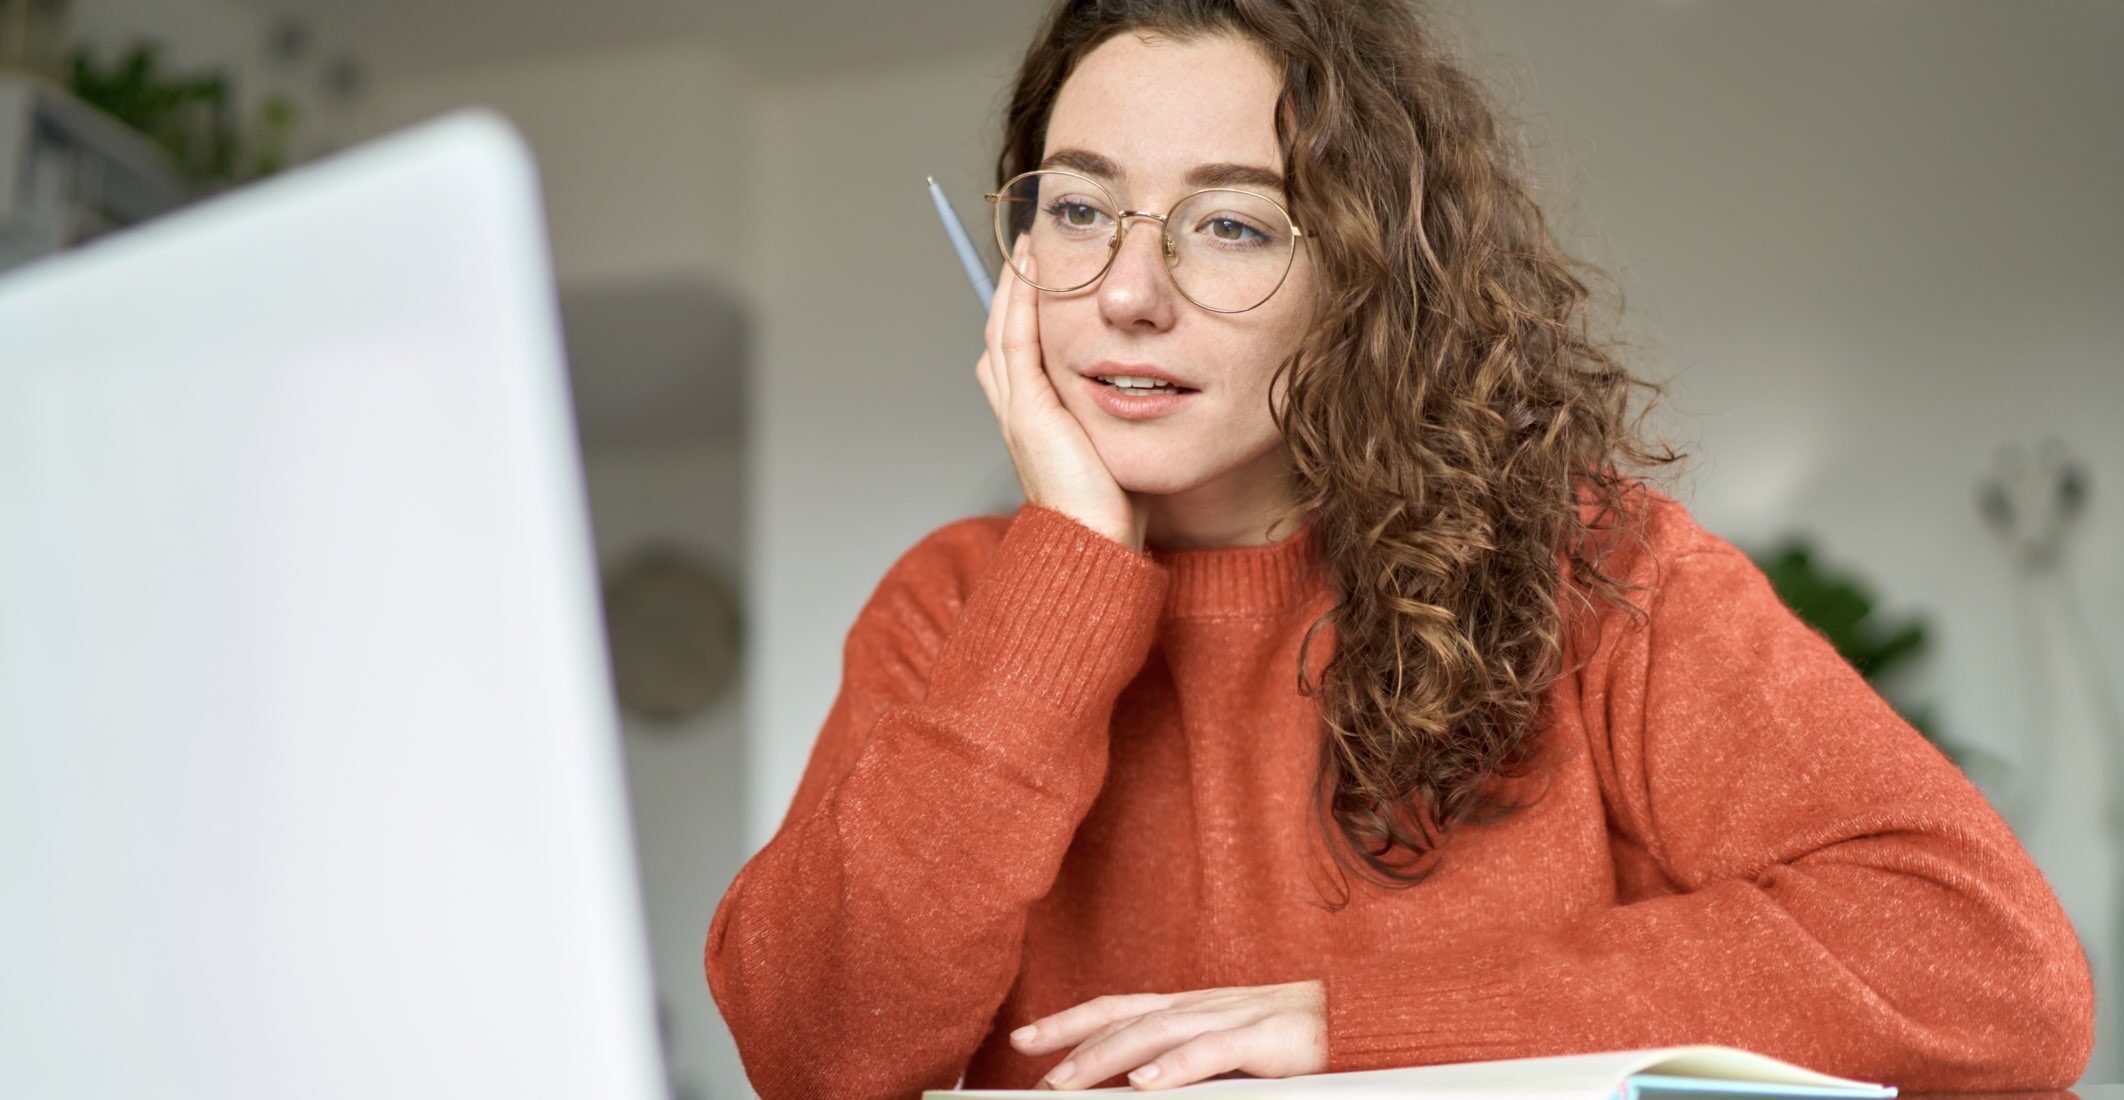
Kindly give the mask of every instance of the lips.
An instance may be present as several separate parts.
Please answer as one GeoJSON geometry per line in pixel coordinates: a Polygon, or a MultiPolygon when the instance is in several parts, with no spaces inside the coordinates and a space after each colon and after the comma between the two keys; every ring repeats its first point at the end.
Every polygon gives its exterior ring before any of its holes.
{"type": "Polygon", "coordinates": [[[1087,377],[1085,382],[1092,403],[1105,414],[1117,420],[1132,421],[1151,421],[1173,414],[1186,407],[1198,391],[1190,390],[1169,390],[1159,393],[1135,393],[1100,383],[1095,379],[1087,377]]]}
{"type": "Polygon", "coordinates": [[[1169,371],[1150,364],[1104,361],[1085,369],[1082,373],[1091,378],[1117,377],[1121,376],[1154,379],[1163,384],[1175,386],[1185,391],[1195,391],[1201,388],[1188,379],[1169,371]]]}

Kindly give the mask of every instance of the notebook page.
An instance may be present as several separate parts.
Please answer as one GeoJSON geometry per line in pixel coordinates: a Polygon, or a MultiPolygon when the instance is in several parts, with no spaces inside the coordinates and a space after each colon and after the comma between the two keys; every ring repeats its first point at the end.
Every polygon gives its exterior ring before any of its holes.
{"type": "Polygon", "coordinates": [[[1772,1097],[1782,1098],[1815,1097],[1848,1100],[1863,1097],[1893,1097],[1897,1090],[1891,1086],[1881,1086],[1871,1091],[1858,1091],[1847,1088],[1669,1076],[1640,1073],[1628,1078],[1629,1094],[1623,1100],[1686,1100],[1693,1097],[1715,1097],[1719,1098],[1772,1097]]]}

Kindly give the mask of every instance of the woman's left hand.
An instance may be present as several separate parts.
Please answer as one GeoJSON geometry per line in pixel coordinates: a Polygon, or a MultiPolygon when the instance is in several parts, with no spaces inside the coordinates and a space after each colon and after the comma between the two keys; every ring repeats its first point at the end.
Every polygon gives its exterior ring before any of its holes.
{"type": "Polygon", "coordinates": [[[1327,1060],[1324,982],[1310,980],[1276,985],[1219,988],[1171,994],[1149,993],[1102,996],[1032,1022],[1037,1034],[1023,1039],[1024,1027],[1012,1035],[1013,1046],[1024,1054],[1043,1054],[1069,1046],[1069,1055],[1035,1088],[1062,1089],[1089,1087],[1117,1074],[1128,1073],[1131,1085],[1140,1090],[1175,1087],[1236,1071],[1255,1077],[1280,1078],[1324,1071],[1327,1060]]]}

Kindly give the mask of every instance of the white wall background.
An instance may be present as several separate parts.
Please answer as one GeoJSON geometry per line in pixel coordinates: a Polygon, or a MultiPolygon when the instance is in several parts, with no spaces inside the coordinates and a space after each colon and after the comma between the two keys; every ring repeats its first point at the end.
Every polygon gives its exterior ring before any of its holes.
{"type": "MultiPolygon", "coordinates": [[[[2075,657],[2117,691],[2124,660],[2124,345],[2124,220],[2114,201],[2124,190],[2124,73],[2111,56],[2124,35],[2124,5],[2088,0],[1785,0],[1447,0],[1442,11],[1531,134],[1558,229],[1619,276],[1648,375],[1676,377],[1662,426],[1697,459],[1682,494],[1709,528],[1744,544],[1795,528],[1817,534],[1831,559],[1873,579],[1893,610],[1931,616],[1936,653],[1910,694],[1936,703],[1952,736],[1987,747],[2021,767],[2010,821],[2060,893],[2099,969],[2102,1037],[2088,1081],[2124,1079],[2112,854],[2098,717],[2075,657]],[[2081,587],[2068,599],[2094,626],[2093,650],[2066,631],[2065,595],[2039,596],[2027,617],[2054,659],[2039,687],[2050,716],[2030,718],[2021,614],[2004,557],[1979,522],[1972,499],[1997,445],[2060,436],[2092,467],[2095,506],[2074,550],[2081,587]]],[[[675,1013],[680,1081],[715,1097],[747,1093],[699,970],[700,937],[730,875],[778,824],[838,682],[841,637],[886,566],[926,531],[965,514],[1010,507],[1017,489],[972,371],[982,319],[920,190],[933,173],[978,230],[1001,94],[1035,12],[1023,3],[957,52],[833,63],[862,30],[804,35],[717,4],[652,40],[561,49],[553,19],[607,17],[549,3],[538,52],[455,65],[404,18],[408,68],[380,77],[358,128],[367,133],[461,102],[492,102],[518,118],[541,158],[564,293],[652,284],[692,288],[703,308],[740,312],[688,346],[600,347],[585,400],[614,402],[589,463],[601,547],[610,554],[662,528],[727,551],[746,572],[751,630],[744,694],[680,741],[628,739],[658,975],[675,1013]],[[742,362],[743,387],[692,393],[680,417],[646,417],[691,361],[710,373],[742,362]],[[710,415],[715,394],[740,413],[727,424],[710,415]]],[[[164,0],[83,0],[104,25],[177,23],[164,0]]],[[[246,17],[226,0],[183,0],[225,36],[246,17]]],[[[388,19],[358,28],[379,64],[394,50],[388,19]]],[[[895,26],[924,17],[918,4],[892,9],[895,26]]]]}
{"type": "MultiPolygon", "coordinates": [[[[686,722],[663,726],[623,714],[627,774],[646,904],[654,977],[667,1017],[666,1049],[675,1100],[739,1095],[745,1077],[737,1052],[709,997],[701,967],[707,921],[744,855],[733,841],[742,831],[746,752],[741,693],[732,691],[686,722]]],[[[743,440],[731,437],[700,442],[604,448],[590,455],[586,469],[600,561],[612,564],[647,543],[674,542],[741,579],[745,552],[743,440]]]]}

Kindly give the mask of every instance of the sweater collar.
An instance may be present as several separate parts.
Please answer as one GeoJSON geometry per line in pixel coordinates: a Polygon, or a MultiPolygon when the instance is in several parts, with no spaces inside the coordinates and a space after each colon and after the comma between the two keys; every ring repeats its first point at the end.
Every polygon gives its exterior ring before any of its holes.
{"type": "Polygon", "coordinates": [[[1307,515],[1297,530],[1272,543],[1222,547],[1167,548],[1148,546],[1148,555],[1166,570],[1169,580],[1163,614],[1167,618],[1210,618],[1275,614],[1304,602],[1326,588],[1314,517],[1307,515]]]}

